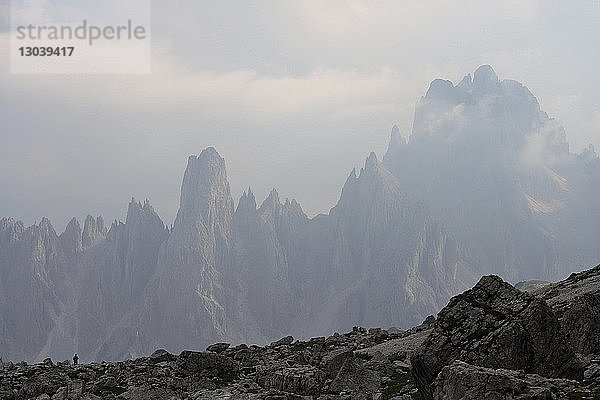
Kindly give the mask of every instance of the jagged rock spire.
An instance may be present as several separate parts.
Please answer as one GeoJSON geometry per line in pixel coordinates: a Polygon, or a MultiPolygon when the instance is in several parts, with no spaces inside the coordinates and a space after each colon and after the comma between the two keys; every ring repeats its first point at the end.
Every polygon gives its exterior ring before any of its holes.
{"type": "Polygon", "coordinates": [[[84,249],[91,247],[100,242],[107,234],[106,230],[102,216],[98,216],[95,220],[91,215],[88,215],[84,222],[84,227],[82,235],[82,245],[84,249]]]}
{"type": "Polygon", "coordinates": [[[230,189],[226,172],[225,161],[213,147],[208,147],[197,156],[190,156],[184,176],[181,190],[180,207],[174,225],[174,230],[190,228],[200,221],[208,228],[218,225],[229,226],[233,209],[233,201],[230,194],[230,189]]]}

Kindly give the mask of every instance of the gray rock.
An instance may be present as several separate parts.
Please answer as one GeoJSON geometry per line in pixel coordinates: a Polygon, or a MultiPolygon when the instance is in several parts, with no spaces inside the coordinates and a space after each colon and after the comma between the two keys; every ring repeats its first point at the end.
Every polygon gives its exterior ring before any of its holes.
{"type": "Polygon", "coordinates": [[[260,386],[269,389],[276,389],[282,391],[296,394],[309,396],[319,394],[326,379],[326,375],[323,371],[311,366],[303,366],[299,367],[290,367],[260,368],[257,372],[257,381],[260,386]]]}
{"type": "Polygon", "coordinates": [[[324,370],[331,379],[335,378],[342,367],[346,360],[350,360],[354,359],[354,352],[351,350],[345,348],[341,348],[333,351],[325,355],[322,359],[320,364],[320,368],[324,370]]]}
{"type": "Polygon", "coordinates": [[[237,375],[239,371],[239,366],[237,362],[228,357],[208,352],[183,351],[176,359],[176,366],[183,374],[188,375],[200,373],[204,372],[211,376],[220,376],[227,380],[233,380],[237,375]]]}
{"type": "Polygon", "coordinates": [[[211,345],[206,348],[206,351],[218,353],[221,353],[228,349],[230,346],[230,344],[228,343],[216,343],[212,345],[211,345]]]}
{"type": "Polygon", "coordinates": [[[549,377],[558,377],[582,380],[583,376],[583,366],[562,334],[558,320],[546,303],[532,295],[518,290],[495,276],[487,276],[482,278],[476,286],[462,294],[454,297],[446,307],[440,311],[433,331],[411,357],[412,372],[418,387],[424,399],[431,399],[433,394],[432,383],[442,368],[455,360],[461,360],[479,366],[520,370],[549,377]]]}
{"type": "Polygon", "coordinates": [[[116,397],[117,399],[122,400],[169,400],[176,394],[168,389],[162,388],[146,388],[133,388],[123,393],[116,397]]]}
{"type": "Polygon", "coordinates": [[[449,365],[445,366],[435,380],[433,398],[437,400],[465,400],[496,399],[533,400],[564,399],[570,398],[569,394],[582,391],[578,382],[565,379],[552,379],[533,374],[527,374],[522,371],[518,371],[503,369],[493,369],[475,366],[459,361],[454,361],[449,365]]]}
{"type": "Polygon", "coordinates": [[[294,341],[294,338],[291,336],[286,336],[272,343],[271,344],[272,347],[275,347],[289,345],[294,341]]]}
{"type": "Polygon", "coordinates": [[[150,356],[150,361],[156,363],[164,362],[167,361],[167,362],[172,361],[176,359],[176,356],[170,353],[164,349],[157,349],[157,350],[153,352],[150,356]]]}
{"type": "Polygon", "coordinates": [[[333,393],[352,392],[354,398],[372,398],[373,394],[377,391],[381,383],[380,376],[374,371],[366,368],[354,359],[346,359],[335,378],[332,382],[329,389],[333,393]]]}
{"type": "Polygon", "coordinates": [[[600,354],[600,316],[600,266],[577,274],[573,274],[565,280],[545,287],[533,293],[544,299],[552,308],[558,317],[561,324],[561,330],[575,351],[582,354],[600,354]]]}

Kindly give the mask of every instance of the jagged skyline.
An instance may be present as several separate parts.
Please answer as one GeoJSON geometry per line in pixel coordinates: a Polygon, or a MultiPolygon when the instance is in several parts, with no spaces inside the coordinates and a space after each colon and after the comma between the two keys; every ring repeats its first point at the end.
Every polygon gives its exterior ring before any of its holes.
{"type": "Polygon", "coordinates": [[[563,128],[542,110],[535,96],[518,81],[499,79],[492,67],[484,65],[458,83],[435,79],[416,107],[413,137],[406,142],[395,128],[383,161],[372,151],[359,171],[352,169],[331,212],[310,219],[296,201],[283,201],[274,190],[258,206],[255,194],[247,192],[234,202],[224,158],[212,146],[189,158],[181,183],[179,208],[173,226],[169,231],[150,203],[130,201],[125,222],[112,224],[107,231],[101,219],[87,218],[83,227],[75,220],[59,235],[47,218],[29,228],[11,218],[0,221],[0,313],[1,347],[8,358],[41,359],[50,356],[61,359],[74,351],[82,354],[82,361],[136,357],[161,346],[175,353],[190,346],[198,349],[214,341],[265,343],[289,334],[306,337],[347,330],[356,325],[371,327],[411,326],[439,310],[451,296],[472,285],[482,275],[493,273],[513,283],[529,279],[556,280],[599,261],[600,215],[596,200],[600,191],[600,158],[591,148],[578,155],[570,152],[563,128]]]}
{"type": "MultiPolygon", "coordinates": [[[[600,148],[600,81],[595,69],[600,16],[596,1],[569,3],[540,1],[516,2],[497,1],[487,2],[385,2],[351,1],[284,3],[261,2],[234,6],[212,2],[154,0],[152,9],[153,73],[147,76],[23,76],[7,74],[9,57],[0,58],[0,91],[5,94],[0,102],[2,145],[0,149],[0,214],[14,216],[31,223],[46,214],[61,231],[71,217],[104,214],[106,221],[125,217],[125,205],[130,197],[149,198],[168,225],[174,221],[178,203],[177,192],[186,158],[212,144],[227,158],[232,192],[236,198],[250,185],[260,200],[275,186],[283,197],[297,198],[309,215],[328,211],[335,203],[344,180],[352,166],[359,166],[371,150],[382,158],[391,127],[396,124],[405,138],[411,133],[415,103],[435,76],[459,82],[466,72],[489,63],[504,77],[521,81],[537,95],[544,109],[565,127],[573,150],[580,153],[590,142],[600,148]]],[[[0,3],[0,50],[9,55],[6,33],[8,14],[6,5],[0,3]]],[[[52,13],[77,9],[76,1],[47,2],[34,0],[32,4],[52,4],[52,13]]],[[[121,1],[103,1],[99,7],[123,6],[121,1]]]]}

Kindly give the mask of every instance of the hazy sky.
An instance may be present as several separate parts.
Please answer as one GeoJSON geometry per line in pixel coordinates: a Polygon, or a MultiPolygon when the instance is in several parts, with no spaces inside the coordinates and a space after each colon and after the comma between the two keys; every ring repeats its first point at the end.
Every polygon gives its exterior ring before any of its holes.
{"type": "MultiPolygon", "coordinates": [[[[541,107],[565,126],[572,150],[579,151],[590,142],[600,149],[600,52],[600,0],[568,1],[254,1],[152,1],[153,72],[149,75],[13,75],[9,74],[8,0],[0,0],[0,216],[12,216],[30,223],[47,215],[60,232],[70,217],[103,214],[107,222],[124,216],[129,198],[149,199],[166,223],[171,223],[177,210],[180,184],[188,156],[213,145],[226,160],[234,198],[250,185],[260,202],[274,186],[282,197],[296,198],[310,216],[333,207],[349,171],[362,163],[371,150],[383,156],[393,123],[406,135],[410,133],[415,104],[425,92],[431,80],[439,76],[456,82],[482,64],[491,64],[501,78],[521,80],[538,97],[541,107]]],[[[76,7],[77,1],[27,0],[47,4],[76,7]]]]}

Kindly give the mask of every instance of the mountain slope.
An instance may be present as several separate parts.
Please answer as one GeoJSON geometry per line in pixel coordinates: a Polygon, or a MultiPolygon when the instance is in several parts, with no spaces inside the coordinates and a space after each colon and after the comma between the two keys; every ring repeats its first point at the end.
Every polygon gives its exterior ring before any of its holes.
{"type": "Polygon", "coordinates": [[[591,147],[579,155],[570,153],[563,129],[543,112],[534,96],[521,83],[499,79],[490,66],[483,66],[457,84],[435,79],[416,109],[412,135],[406,141],[394,127],[388,151],[381,163],[373,152],[358,173],[354,169],[345,181],[339,201],[327,214],[308,218],[296,200],[280,199],[275,189],[259,206],[250,188],[234,207],[224,159],[211,147],[189,158],[181,189],[180,206],[173,227],[169,231],[149,203],[130,202],[125,223],[115,221],[107,231],[101,218],[86,217],[83,229],[75,218],[59,236],[46,218],[30,227],[9,218],[0,219],[0,357],[16,360],[66,359],[78,351],[82,360],[115,360],[148,354],[160,346],[173,352],[221,341],[263,343],[291,334],[302,338],[350,329],[355,325],[410,327],[439,310],[453,295],[471,286],[481,275],[495,273],[510,281],[534,279],[552,280],[600,259],[600,211],[597,200],[600,189],[600,160],[591,147]]]}
{"type": "Polygon", "coordinates": [[[432,82],[427,93],[417,104],[412,134],[407,142],[399,137],[398,129],[394,129],[384,163],[401,182],[406,191],[423,200],[430,211],[463,241],[467,242],[483,273],[495,273],[513,281],[532,279],[558,279],[584,265],[594,264],[599,259],[600,209],[596,199],[600,191],[599,169],[600,161],[591,147],[580,155],[570,153],[563,128],[541,110],[537,100],[526,87],[516,81],[499,79],[491,67],[483,66],[475,71],[473,79],[468,74],[458,85],[439,79],[432,82]]]}

